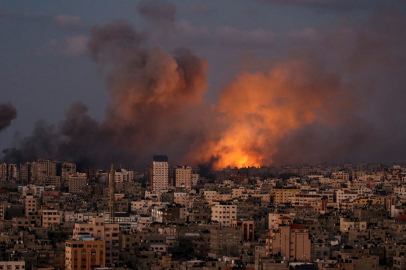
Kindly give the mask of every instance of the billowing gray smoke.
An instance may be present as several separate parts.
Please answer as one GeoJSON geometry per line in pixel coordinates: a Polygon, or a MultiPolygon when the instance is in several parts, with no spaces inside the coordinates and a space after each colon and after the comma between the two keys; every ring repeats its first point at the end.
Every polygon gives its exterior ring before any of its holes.
{"type": "Polygon", "coordinates": [[[111,139],[118,145],[131,150],[142,158],[150,159],[151,153],[170,152],[173,158],[177,158],[190,151],[190,147],[197,138],[203,126],[195,123],[199,121],[199,105],[207,88],[205,72],[207,67],[206,61],[195,56],[191,50],[183,48],[176,49],[172,56],[161,47],[145,48],[140,47],[143,38],[125,23],[115,23],[100,27],[92,28],[92,36],[88,47],[92,57],[96,62],[109,69],[109,78],[111,101],[107,109],[107,118],[103,125],[104,129],[110,130],[111,139]]]}
{"type": "Polygon", "coordinates": [[[0,103],[0,132],[10,125],[11,121],[17,117],[17,111],[15,107],[10,103],[0,103]]]}
{"type": "Polygon", "coordinates": [[[80,103],[72,105],[60,127],[56,129],[43,123],[37,124],[32,136],[22,140],[20,147],[6,150],[5,160],[11,162],[20,162],[35,158],[69,159],[78,162],[95,166],[104,166],[113,160],[122,164],[135,163],[148,164],[153,153],[171,153],[171,157],[175,159],[190,151],[192,146],[199,138],[203,127],[200,104],[207,87],[205,72],[207,67],[206,61],[195,56],[191,50],[184,48],[175,49],[172,56],[161,47],[145,48],[141,47],[144,38],[126,23],[116,22],[101,27],[96,25],[92,30],[92,34],[88,46],[91,58],[107,71],[111,99],[106,111],[106,120],[102,123],[98,123],[87,114],[87,107],[80,103]]]}
{"type": "Polygon", "coordinates": [[[330,65],[329,69],[334,69],[353,89],[351,97],[344,97],[353,104],[352,109],[338,106],[331,114],[341,115],[342,121],[334,123],[313,123],[291,133],[280,142],[276,158],[279,164],[298,164],[320,162],[370,162],[385,163],[402,162],[406,160],[406,146],[404,142],[406,135],[406,108],[403,103],[406,99],[406,51],[402,48],[406,47],[406,37],[400,33],[406,32],[406,20],[403,14],[392,11],[388,12],[384,10],[377,13],[369,20],[363,23],[350,23],[340,27],[335,31],[326,32],[317,44],[305,44],[307,51],[312,51],[314,57],[322,58],[330,65]]]}
{"type": "Polygon", "coordinates": [[[60,124],[59,129],[53,125],[49,125],[42,121],[37,122],[31,135],[20,140],[17,147],[4,150],[4,156],[3,161],[11,163],[18,163],[35,160],[39,158],[47,158],[55,160],[69,160],[77,162],[80,167],[94,166],[99,168],[107,166],[109,162],[114,161],[120,164],[127,165],[136,157],[128,151],[122,150],[118,147],[112,144],[109,133],[102,128],[98,122],[93,119],[87,114],[88,108],[81,103],[74,103],[68,110],[65,115],[65,119],[60,124]]]}

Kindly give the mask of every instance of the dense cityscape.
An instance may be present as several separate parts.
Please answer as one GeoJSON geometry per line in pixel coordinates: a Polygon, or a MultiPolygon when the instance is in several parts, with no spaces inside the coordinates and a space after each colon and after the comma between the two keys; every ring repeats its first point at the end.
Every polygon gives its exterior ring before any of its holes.
{"type": "Polygon", "coordinates": [[[0,245],[1,269],[170,269],[373,269],[404,269],[406,265],[406,190],[404,186],[406,175],[406,165],[357,164],[314,165],[271,167],[225,168],[219,172],[197,167],[170,165],[167,155],[152,156],[150,165],[142,172],[111,166],[110,170],[99,171],[88,168],[78,172],[75,163],[42,159],[21,164],[1,164],[0,245]]]}

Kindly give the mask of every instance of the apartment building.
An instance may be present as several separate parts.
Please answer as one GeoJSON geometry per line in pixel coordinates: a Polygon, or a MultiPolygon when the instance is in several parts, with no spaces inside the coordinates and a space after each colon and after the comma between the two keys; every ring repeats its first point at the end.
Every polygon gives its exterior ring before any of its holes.
{"type": "Polygon", "coordinates": [[[41,216],[42,220],[42,227],[56,227],[60,225],[61,223],[61,216],[58,210],[49,208],[43,206],[43,207],[40,211],[41,216]]]}
{"type": "Polygon", "coordinates": [[[161,190],[165,190],[168,188],[169,170],[169,165],[167,156],[163,155],[154,155],[153,158],[152,173],[151,190],[155,193],[159,194],[161,190]]]}
{"type": "Polygon", "coordinates": [[[192,168],[189,166],[177,166],[175,169],[175,187],[185,187],[186,190],[190,190],[192,187],[192,168]]]}
{"type": "Polygon", "coordinates": [[[84,237],[79,240],[69,240],[65,242],[65,270],[74,270],[83,269],[90,270],[96,267],[105,267],[106,250],[105,241],[99,240],[95,240],[94,238],[84,237]]]}
{"type": "Polygon", "coordinates": [[[279,229],[273,229],[269,231],[269,235],[266,240],[267,252],[267,256],[272,255],[280,255],[291,261],[295,260],[300,261],[311,261],[311,240],[308,231],[305,226],[298,224],[292,223],[288,225],[279,225],[279,229]]]}
{"type": "Polygon", "coordinates": [[[225,203],[221,203],[216,205],[212,206],[211,216],[211,220],[214,221],[218,221],[222,226],[227,227],[231,226],[232,222],[232,221],[237,219],[237,206],[232,204],[225,203]]]}
{"type": "Polygon", "coordinates": [[[106,266],[111,266],[118,262],[119,258],[119,224],[115,223],[105,223],[105,217],[94,217],[91,222],[83,223],[75,223],[73,234],[73,239],[80,240],[81,236],[89,235],[97,240],[101,240],[105,241],[106,249],[106,266]]]}
{"type": "Polygon", "coordinates": [[[271,194],[274,204],[281,204],[285,203],[290,202],[291,198],[292,197],[296,194],[298,194],[300,193],[300,189],[298,188],[279,188],[277,189],[273,189],[271,190],[271,194]]]}
{"type": "Polygon", "coordinates": [[[79,173],[75,174],[70,174],[68,177],[69,194],[70,193],[79,193],[87,184],[88,183],[87,176],[85,173],[79,173]]]}
{"type": "Polygon", "coordinates": [[[40,198],[37,197],[32,195],[26,195],[25,200],[25,215],[27,216],[31,213],[37,212],[40,208],[41,205],[40,198]]]}

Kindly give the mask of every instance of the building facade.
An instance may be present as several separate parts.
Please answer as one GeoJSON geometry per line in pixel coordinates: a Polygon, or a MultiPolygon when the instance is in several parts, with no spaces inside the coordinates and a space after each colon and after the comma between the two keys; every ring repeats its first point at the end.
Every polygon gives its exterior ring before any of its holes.
{"type": "Polygon", "coordinates": [[[168,189],[169,166],[169,165],[167,156],[163,155],[155,155],[157,156],[153,156],[152,176],[151,185],[151,190],[155,193],[160,193],[161,190],[165,190],[168,189]]]}
{"type": "Polygon", "coordinates": [[[78,240],[83,236],[88,235],[96,239],[104,240],[106,247],[106,256],[105,260],[106,266],[111,266],[119,261],[119,224],[115,223],[105,223],[105,217],[94,217],[92,221],[87,223],[75,223],[73,234],[73,239],[78,240]]]}
{"type": "Polygon", "coordinates": [[[106,250],[105,241],[99,240],[95,240],[92,238],[83,238],[80,240],[69,240],[65,242],[65,269],[70,270],[77,269],[75,270],[84,269],[89,270],[95,267],[105,267],[106,250]]]}
{"type": "Polygon", "coordinates": [[[232,204],[226,204],[220,203],[220,204],[212,206],[211,220],[214,221],[218,221],[222,226],[227,227],[231,226],[232,222],[232,221],[237,219],[237,206],[232,204]]]}
{"type": "Polygon", "coordinates": [[[284,226],[280,225],[278,229],[273,229],[269,231],[269,235],[266,241],[267,247],[267,255],[276,255],[284,257],[290,261],[311,261],[311,242],[308,231],[305,226],[298,224],[292,223],[284,226]]]}

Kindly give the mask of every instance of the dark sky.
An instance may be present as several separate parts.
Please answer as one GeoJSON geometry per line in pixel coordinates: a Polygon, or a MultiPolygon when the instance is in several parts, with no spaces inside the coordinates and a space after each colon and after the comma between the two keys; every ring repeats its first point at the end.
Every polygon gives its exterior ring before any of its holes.
{"type": "Polygon", "coordinates": [[[229,165],[236,166],[322,162],[398,162],[406,160],[406,105],[406,15],[406,1],[350,0],[296,0],[148,1],[106,1],[2,0],[0,4],[0,149],[8,149],[5,161],[16,162],[42,157],[86,161],[95,158],[94,166],[101,166],[113,156],[124,163],[142,166],[148,163],[154,154],[166,154],[174,162],[193,163],[214,160],[218,167],[229,165]]]}

